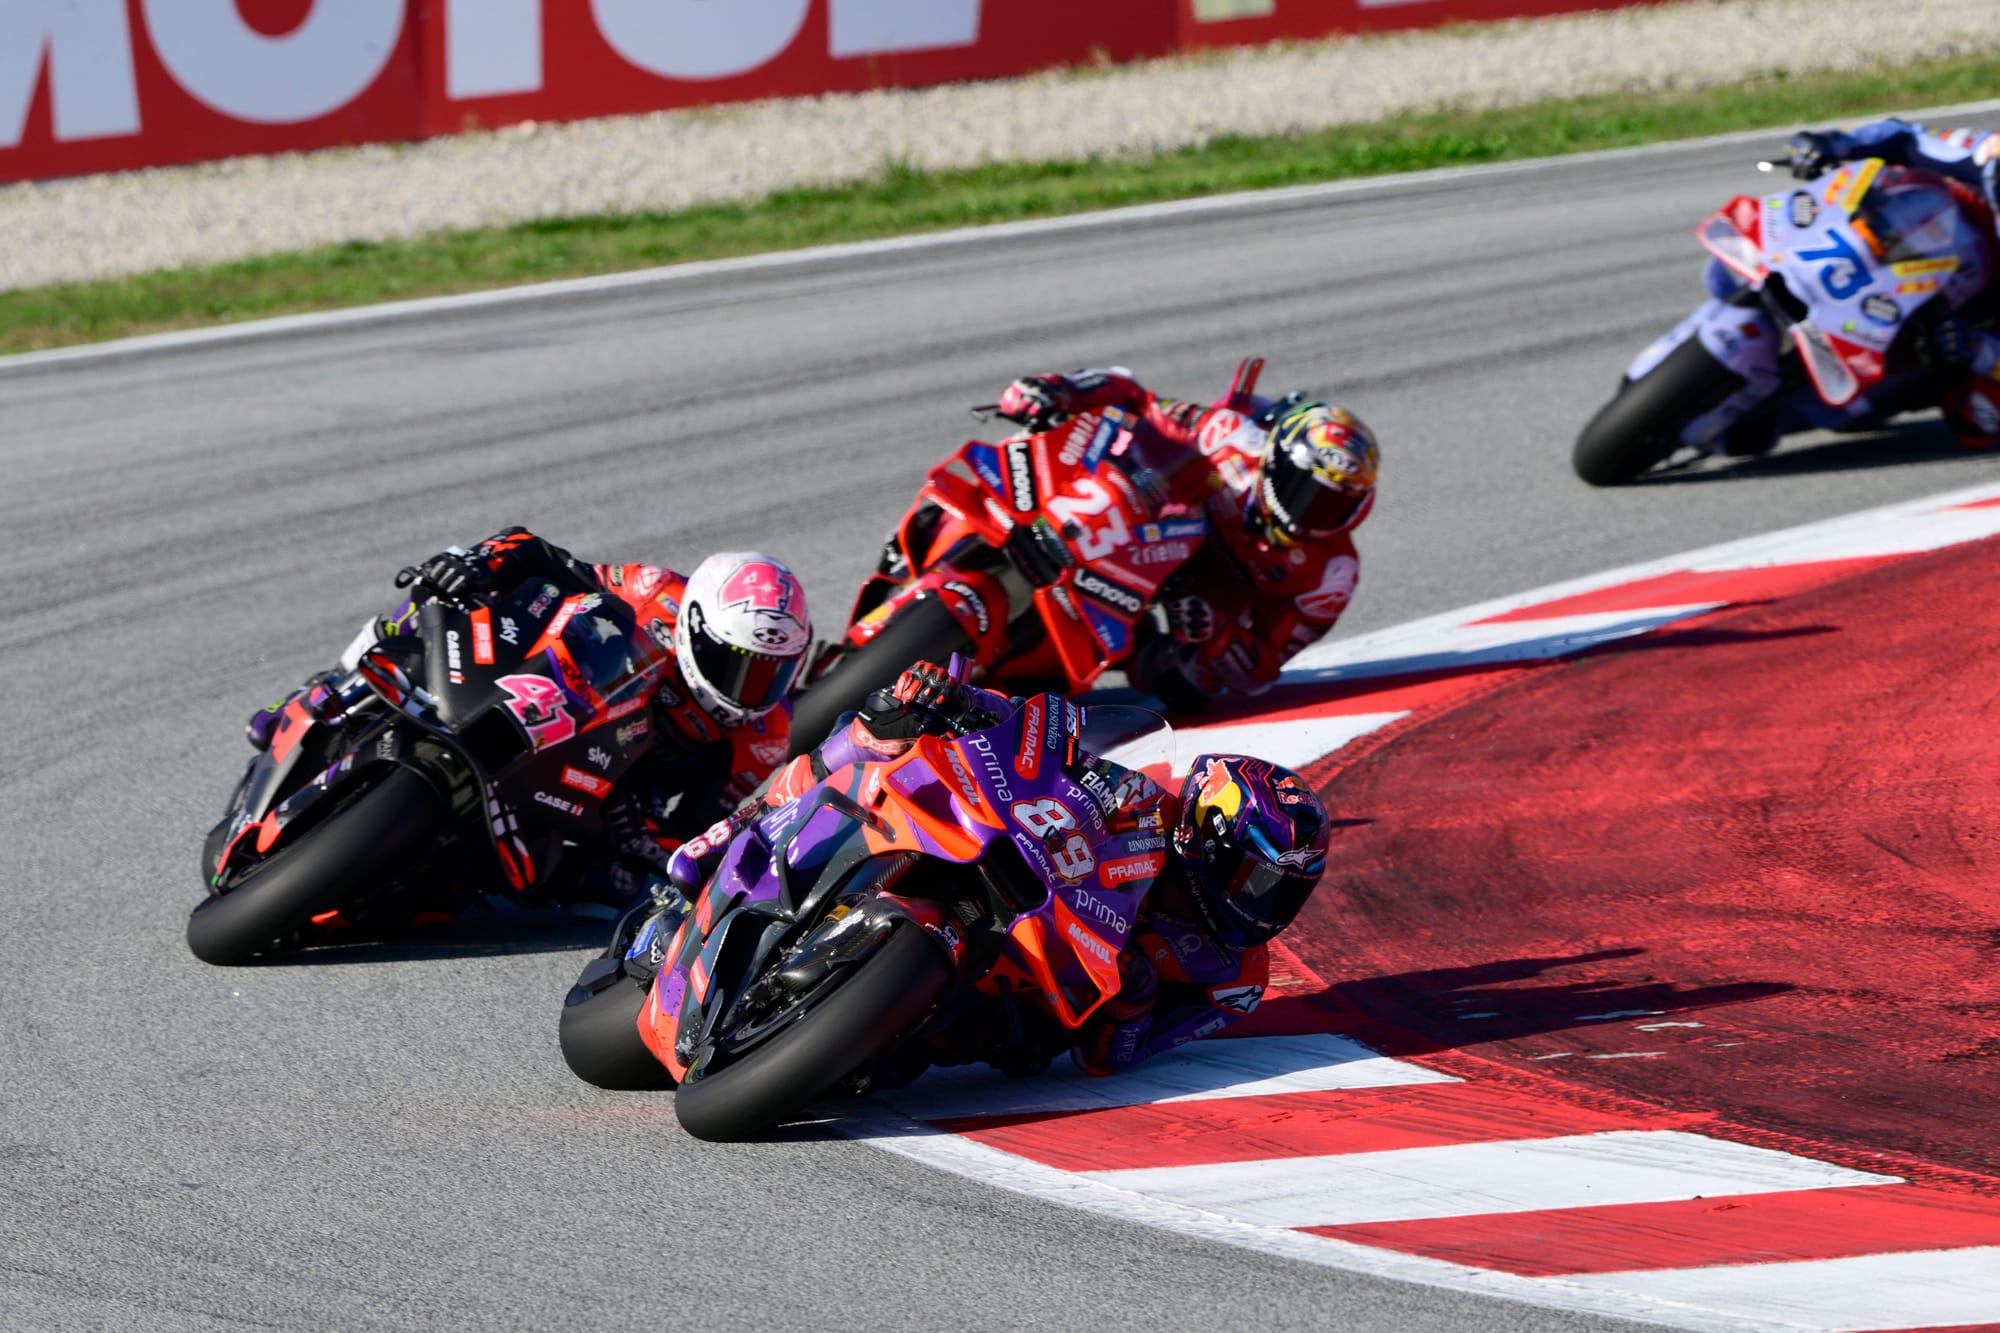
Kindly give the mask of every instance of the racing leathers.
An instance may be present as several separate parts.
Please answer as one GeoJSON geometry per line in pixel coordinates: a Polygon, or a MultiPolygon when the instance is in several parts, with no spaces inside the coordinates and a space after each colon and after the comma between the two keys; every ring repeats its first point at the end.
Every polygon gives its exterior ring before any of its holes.
{"type": "MultiPolygon", "coordinates": [[[[1959,128],[1935,133],[1918,124],[1891,117],[1852,129],[1802,132],[1791,141],[1791,170],[1802,179],[1813,179],[1842,163],[1870,157],[1933,174],[1953,183],[1968,211],[1992,227],[2000,207],[2000,134],[1959,128]]],[[[1919,351],[1939,377],[1944,417],[1964,447],[1985,449],[2000,443],[2000,337],[1992,333],[1994,296],[1990,290],[1955,314],[1945,311],[1941,299],[1930,322],[1921,328],[1919,351]]]]}
{"type": "Polygon", "coordinates": [[[1141,418],[1131,446],[1112,461],[1127,469],[1138,487],[1158,502],[1162,518],[1205,512],[1212,536],[1160,589],[1159,608],[1142,626],[1127,675],[1177,713],[1196,711],[1211,697],[1226,692],[1253,695],[1268,689],[1288,659],[1318,640],[1333,626],[1353,596],[1358,578],[1358,555],[1349,530],[1290,545],[1272,541],[1251,516],[1272,411],[1249,412],[1157,397],[1121,367],[1036,376],[1021,382],[1046,394],[1048,412],[1064,415],[1116,407],[1141,418]]]}

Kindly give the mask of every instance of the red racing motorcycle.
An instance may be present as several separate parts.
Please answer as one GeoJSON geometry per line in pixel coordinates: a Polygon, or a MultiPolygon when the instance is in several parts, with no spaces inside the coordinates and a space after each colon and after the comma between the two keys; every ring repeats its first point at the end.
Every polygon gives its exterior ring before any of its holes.
{"type": "MultiPolygon", "coordinates": [[[[959,653],[975,664],[974,677],[989,687],[1023,695],[1046,689],[1072,695],[1084,692],[1109,668],[1124,664],[1135,647],[1138,626],[1166,580],[1193,556],[1210,531],[1200,506],[1167,502],[1130,453],[1142,419],[1118,407],[1076,414],[1039,433],[1022,433],[998,443],[970,441],[931,471],[893,537],[882,568],[862,583],[841,641],[821,649],[808,687],[795,704],[791,735],[794,755],[813,749],[839,719],[917,660],[942,662],[959,653]]],[[[1247,358],[1218,405],[1250,414],[1266,405],[1253,394],[1263,360],[1247,358]]],[[[996,407],[973,409],[983,419],[996,407]]]]}

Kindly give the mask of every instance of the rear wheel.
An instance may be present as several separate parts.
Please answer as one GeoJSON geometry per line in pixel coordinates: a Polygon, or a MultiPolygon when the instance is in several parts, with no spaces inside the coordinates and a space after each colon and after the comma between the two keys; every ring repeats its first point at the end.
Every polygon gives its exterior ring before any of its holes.
{"type": "Polygon", "coordinates": [[[310,923],[314,916],[343,904],[376,875],[434,838],[445,811],[444,803],[427,780],[409,768],[398,768],[369,790],[251,870],[229,892],[196,905],[186,929],[188,946],[198,959],[216,965],[236,965],[310,923]]]}
{"type": "Polygon", "coordinates": [[[808,753],[826,739],[843,713],[860,709],[871,691],[894,683],[900,673],[920,659],[943,664],[953,652],[970,654],[973,642],[940,598],[927,596],[910,603],[866,644],[846,651],[795,703],[791,729],[792,755],[808,753]]]}
{"type": "Polygon", "coordinates": [[[1617,395],[1598,412],[1578,438],[1572,457],[1576,474],[1591,485],[1602,487],[1627,483],[1676,453],[1685,426],[1717,407],[1744,386],[1745,380],[1715,359],[1696,337],[1690,337],[1641,379],[1624,384],[1617,395]]]}
{"type": "Polygon", "coordinates": [[[685,1131],[707,1141],[738,1141],[756,1136],[794,1113],[845,1075],[883,1053],[930,1012],[953,982],[953,971],[939,946],[916,924],[899,924],[877,951],[855,967],[829,997],[806,1012],[786,1030],[732,1064],[680,1088],[675,1099],[676,1114],[685,1131]]]}

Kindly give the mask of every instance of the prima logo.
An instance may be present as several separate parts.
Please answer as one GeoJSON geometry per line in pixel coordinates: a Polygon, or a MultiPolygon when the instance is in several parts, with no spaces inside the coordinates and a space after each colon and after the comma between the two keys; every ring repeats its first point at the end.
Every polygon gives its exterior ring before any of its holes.
{"type": "Polygon", "coordinates": [[[1079,888],[1074,891],[1074,906],[1079,914],[1093,917],[1100,923],[1109,927],[1120,934],[1128,933],[1130,928],[1129,920],[1112,906],[1083,889],[1079,888]]]}
{"type": "Polygon", "coordinates": [[[970,746],[978,755],[994,794],[1000,801],[1013,801],[1013,794],[1009,784],[1007,767],[990,740],[982,735],[974,735],[965,738],[964,743],[970,746]]]}

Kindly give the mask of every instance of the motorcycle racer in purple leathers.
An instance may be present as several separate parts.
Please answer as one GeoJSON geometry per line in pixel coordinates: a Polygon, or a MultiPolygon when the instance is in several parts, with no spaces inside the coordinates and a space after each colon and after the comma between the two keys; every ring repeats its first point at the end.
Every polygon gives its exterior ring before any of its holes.
{"type": "MultiPolygon", "coordinates": [[[[2000,133],[1961,129],[1933,132],[1918,124],[1890,118],[1847,130],[1804,131],[1794,136],[1790,144],[1789,169],[1800,179],[1811,180],[1847,161],[1869,158],[1930,173],[1951,182],[1965,207],[1992,228],[2000,205],[2000,133]]],[[[1993,332],[1996,298],[1990,289],[1965,307],[1953,312],[1939,302],[1920,333],[1918,354],[1941,380],[1943,416],[1965,448],[1988,449],[2000,443],[2000,337],[1993,332]]]]}
{"type": "MultiPolygon", "coordinates": [[[[1324,874],[1330,824],[1320,799],[1295,773],[1267,761],[1240,755],[1202,755],[1162,815],[1172,822],[1166,861],[1145,898],[1128,945],[1118,956],[1122,987],[1078,1033],[1021,1031],[1016,1016],[993,1014],[990,1022],[958,1024],[901,1076],[913,1077],[925,1064],[991,1063],[1013,1075],[1037,1074],[1066,1043],[1074,1062],[1089,1074],[1112,1074],[1239,1022],[1257,1009],[1269,979],[1268,943],[1296,917],[1324,874]]],[[[734,835],[765,812],[796,797],[845,764],[896,758],[924,734],[957,735],[1011,716],[1022,701],[954,681],[944,668],[919,662],[842,723],[822,745],[775,773],[760,797],[675,852],[668,877],[691,900],[713,872],[734,835]]]]}

